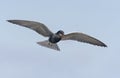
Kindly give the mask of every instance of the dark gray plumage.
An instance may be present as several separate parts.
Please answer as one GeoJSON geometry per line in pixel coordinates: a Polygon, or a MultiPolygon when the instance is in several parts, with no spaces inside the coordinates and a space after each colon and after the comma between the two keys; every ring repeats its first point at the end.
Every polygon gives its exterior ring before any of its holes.
{"type": "Polygon", "coordinates": [[[24,20],[7,20],[8,22],[22,26],[29,28],[44,36],[47,37],[48,37],[53,34],[44,24],[37,22],[24,20]]]}
{"type": "Polygon", "coordinates": [[[63,36],[62,39],[63,40],[74,40],[82,42],[88,43],[99,46],[107,47],[104,43],[99,40],[85,34],[76,32],[77,33],[71,33],[63,36]]]}
{"type": "Polygon", "coordinates": [[[56,43],[60,41],[61,40],[75,40],[81,42],[83,42],[99,46],[107,47],[107,45],[102,42],[101,41],[97,39],[82,33],[76,32],[77,33],[72,33],[64,35],[64,32],[61,30],[60,29],[57,33],[53,33],[43,24],[38,22],[23,20],[7,20],[8,22],[22,26],[29,28],[44,36],[44,37],[48,37],[50,38],[46,41],[40,42],[38,42],[38,44],[52,49],[59,50],[60,50],[56,43]]]}

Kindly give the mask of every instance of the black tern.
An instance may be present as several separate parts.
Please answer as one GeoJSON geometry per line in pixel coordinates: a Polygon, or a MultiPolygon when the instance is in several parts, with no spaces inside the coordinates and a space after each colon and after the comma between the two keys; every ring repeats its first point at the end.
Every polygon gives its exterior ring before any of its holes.
{"type": "Polygon", "coordinates": [[[8,22],[19,25],[25,27],[29,28],[44,36],[45,37],[49,37],[49,39],[41,42],[37,42],[39,45],[50,48],[55,50],[60,51],[60,49],[57,44],[59,41],[64,40],[75,40],[81,42],[89,43],[90,44],[99,46],[103,47],[107,47],[108,46],[99,40],[90,36],[79,32],[75,32],[67,34],[63,34],[65,33],[61,30],[57,31],[59,32],[54,33],[49,30],[46,25],[43,24],[38,22],[25,20],[7,20],[8,22]]]}

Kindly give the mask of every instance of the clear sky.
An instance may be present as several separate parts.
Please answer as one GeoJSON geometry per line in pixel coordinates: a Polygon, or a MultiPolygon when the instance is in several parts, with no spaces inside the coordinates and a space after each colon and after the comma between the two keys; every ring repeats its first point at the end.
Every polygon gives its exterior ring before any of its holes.
{"type": "Polygon", "coordinates": [[[0,74],[0,78],[120,78],[120,45],[119,47],[120,41],[120,0],[0,0],[0,37],[0,74]],[[45,40],[47,39],[33,31],[29,29],[25,28],[6,22],[9,19],[17,19],[30,20],[37,21],[43,23],[48,26],[48,28],[54,32],[59,31],[57,30],[61,29],[65,31],[65,33],[74,32],[82,32],[86,34],[90,35],[102,41],[108,45],[108,48],[103,48],[83,43],[79,43],[74,41],[65,41],[58,43],[60,48],[61,48],[61,52],[55,51],[51,49],[42,47],[37,44],[36,43],[36,42],[45,40]]]}

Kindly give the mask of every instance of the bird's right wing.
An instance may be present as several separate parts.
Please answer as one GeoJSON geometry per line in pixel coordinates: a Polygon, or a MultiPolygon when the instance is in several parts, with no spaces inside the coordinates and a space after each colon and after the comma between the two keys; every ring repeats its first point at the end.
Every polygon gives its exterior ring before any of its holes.
{"type": "Polygon", "coordinates": [[[71,33],[63,36],[62,39],[63,40],[75,40],[81,42],[83,42],[95,45],[99,46],[103,46],[106,47],[108,46],[104,44],[104,43],[97,39],[82,33],[77,33],[79,32],[75,33],[71,33]]]}
{"type": "Polygon", "coordinates": [[[44,24],[37,22],[33,21],[21,20],[7,20],[8,22],[22,26],[29,28],[44,36],[47,37],[48,37],[53,34],[44,24]]]}

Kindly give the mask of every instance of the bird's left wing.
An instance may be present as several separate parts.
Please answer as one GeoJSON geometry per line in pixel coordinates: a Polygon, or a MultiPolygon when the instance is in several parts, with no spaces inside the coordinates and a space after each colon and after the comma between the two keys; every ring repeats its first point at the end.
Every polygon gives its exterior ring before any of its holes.
{"type": "Polygon", "coordinates": [[[99,46],[107,47],[108,46],[104,44],[104,43],[97,39],[82,33],[77,33],[79,32],[75,33],[71,33],[63,36],[62,39],[63,40],[74,40],[82,42],[88,43],[99,46]]]}
{"type": "Polygon", "coordinates": [[[52,34],[53,34],[44,24],[37,22],[33,21],[21,20],[7,20],[8,22],[19,25],[25,27],[29,28],[44,36],[47,37],[48,37],[52,34]]]}

